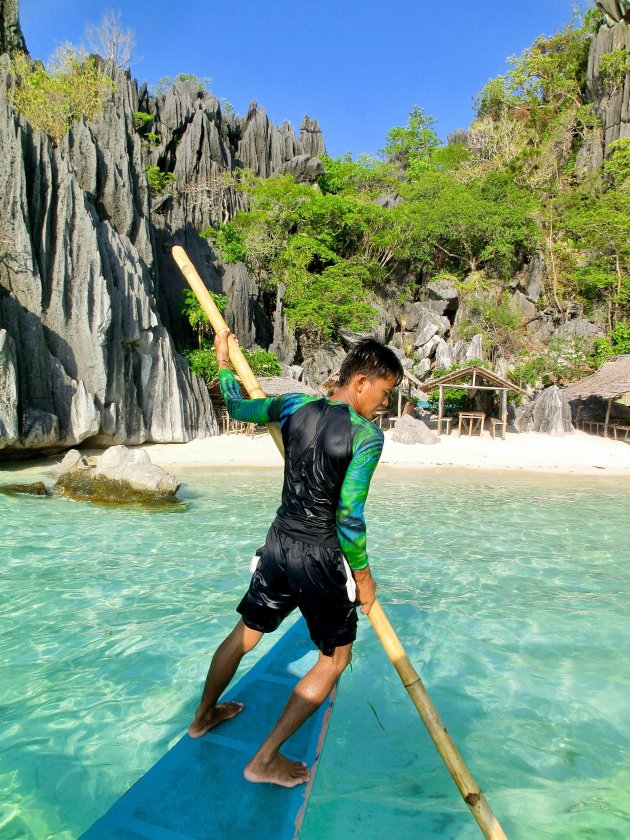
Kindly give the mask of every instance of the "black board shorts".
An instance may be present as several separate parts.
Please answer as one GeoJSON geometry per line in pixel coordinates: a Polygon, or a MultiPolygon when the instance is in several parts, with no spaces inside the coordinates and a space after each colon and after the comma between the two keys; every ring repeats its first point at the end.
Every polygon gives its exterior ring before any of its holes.
{"type": "Polygon", "coordinates": [[[356,637],[357,618],[355,602],[356,592],[350,569],[340,548],[323,547],[297,540],[279,530],[272,524],[263,547],[256,553],[261,557],[251,579],[249,588],[237,608],[246,626],[260,632],[273,632],[297,606],[306,620],[311,639],[324,655],[331,656],[335,648],[352,643],[356,637]]]}

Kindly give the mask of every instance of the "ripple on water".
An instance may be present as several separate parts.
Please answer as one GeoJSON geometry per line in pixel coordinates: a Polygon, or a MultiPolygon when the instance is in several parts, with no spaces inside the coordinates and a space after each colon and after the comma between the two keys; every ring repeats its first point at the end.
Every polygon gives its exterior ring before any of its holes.
{"type": "MultiPolygon", "coordinates": [[[[630,834],[630,689],[627,540],[630,523],[630,488],[602,483],[546,484],[543,476],[529,484],[400,474],[378,476],[368,503],[369,539],[383,604],[457,744],[512,838],[627,838],[630,834]]],[[[211,652],[235,620],[234,607],[247,583],[249,557],[262,542],[281,486],[279,471],[240,472],[193,476],[183,487],[186,511],[106,508],[68,502],[0,496],[0,663],[0,784],[6,802],[0,810],[1,838],[75,838],[162,754],[185,727],[195,705],[211,652]]],[[[348,836],[472,840],[479,833],[365,619],[351,669],[344,677],[302,836],[306,840],[348,836]]]]}

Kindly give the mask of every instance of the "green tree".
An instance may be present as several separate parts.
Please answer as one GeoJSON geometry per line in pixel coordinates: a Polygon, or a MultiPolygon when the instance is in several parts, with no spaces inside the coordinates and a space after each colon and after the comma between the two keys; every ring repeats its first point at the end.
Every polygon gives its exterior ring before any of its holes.
{"type": "Polygon", "coordinates": [[[425,263],[435,269],[447,268],[460,275],[485,267],[504,277],[508,275],[520,250],[532,248],[537,243],[539,234],[533,215],[535,203],[526,191],[516,187],[508,173],[490,173],[485,177],[462,183],[445,173],[427,171],[410,184],[401,187],[401,193],[408,201],[391,212],[403,221],[404,235],[400,236],[399,254],[425,263]]]}
{"type": "Polygon", "coordinates": [[[522,117],[529,118],[543,131],[546,124],[569,105],[577,107],[583,104],[582,92],[585,86],[589,47],[593,32],[591,19],[576,27],[573,22],[551,37],[541,36],[519,56],[508,59],[510,66],[509,72],[489,81],[478,96],[475,103],[479,117],[488,116],[496,120],[507,110],[512,113],[520,109],[522,117]]]}
{"type": "MultiPolygon", "coordinates": [[[[187,359],[191,373],[197,376],[209,384],[218,379],[219,371],[214,347],[205,340],[200,348],[184,351],[183,355],[187,359]]],[[[262,350],[249,350],[245,348],[240,348],[255,375],[265,377],[282,375],[282,366],[277,356],[273,352],[262,350]]]]}
{"type": "Polygon", "coordinates": [[[576,264],[571,276],[581,294],[593,303],[603,303],[607,306],[609,331],[613,330],[617,322],[630,314],[630,191],[626,189],[610,189],[603,193],[577,191],[568,198],[562,221],[568,242],[574,250],[576,264]]]}
{"type": "MultiPolygon", "coordinates": [[[[181,308],[181,314],[186,317],[190,325],[197,334],[199,349],[202,348],[203,341],[209,332],[210,326],[209,320],[205,312],[201,306],[194,292],[190,289],[183,290],[184,303],[181,308]]],[[[222,313],[227,308],[228,302],[227,296],[210,291],[210,294],[218,308],[222,313]]]]}
{"type": "Polygon", "coordinates": [[[387,132],[386,143],[381,152],[385,157],[406,171],[409,178],[414,178],[429,167],[433,150],[438,148],[439,140],[433,128],[436,119],[428,115],[418,106],[414,106],[411,111],[406,125],[392,128],[387,132]]]}

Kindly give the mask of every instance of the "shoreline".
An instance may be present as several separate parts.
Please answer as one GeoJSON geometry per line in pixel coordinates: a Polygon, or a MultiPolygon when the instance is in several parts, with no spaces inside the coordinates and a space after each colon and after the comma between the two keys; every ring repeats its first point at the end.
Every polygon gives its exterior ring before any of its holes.
{"type": "MultiPolygon", "coordinates": [[[[443,436],[438,444],[430,446],[418,444],[412,445],[394,443],[389,430],[385,435],[385,443],[380,465],[392,470],[427,471],[445,470],[495,472],[522,472],[613,476],[630,478],[630,445],[623,442],[596,437],[580,431],[561,437],[533,433],[508,435],[505,441],[493,439],[488,435],[472,437],[443,436]]],[[[179,444],[146,444],[142,446],[153,462],[167,469],[192,469],[246,467],[282,467],[282,461],[273,441],[267,433],[253,436],[231,434],[179,444]]]]}
{"type": "MultiPolygon", "coordinates": [[[[527,474],[565,476],[604,476],[630,480],[630,444],[594,436],[581,431],[560,437],[534,433],[509,433],[505,441],[485,435],[459,438],[456,434],[443,436],[436,445],[411,445],[396,443],[391,439],[392,432],[387,430],[379,470],[384,468],[389,472],[449,473],[519,475],[527,474]]],[[[177,475],[200,471],[269,468],[282,469],[282,459],[270,435],[265,432],[254,435],[226,434],[184,443],[150,443],[135,447],[146,451],[153,463],[177,475]]],[[[30,472],[52,469],[63,457],[64,452],[59,454],[26,461],[5,461],[0,464],[0,471],[30,472]]],[[[83,447],[82,454],[97,458],[105,450],[83,447]]]]}

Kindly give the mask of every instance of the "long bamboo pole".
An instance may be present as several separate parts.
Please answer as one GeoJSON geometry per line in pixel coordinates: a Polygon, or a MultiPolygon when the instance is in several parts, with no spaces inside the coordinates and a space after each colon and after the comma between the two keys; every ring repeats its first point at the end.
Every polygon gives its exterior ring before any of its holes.
{"type": "MultiPolygon", "coordinates": [[[[474,816],[487,840],[508,840],[477,784],[474,780],[448,733],[419,676],[413,667],[398,637],[377,599],[371,607],[369,618],[378,637],[400,677],[461,794],[474,816]]],[[[173,246],[173,257],[192,288],[216,333],[226,327],[225,321],[204,284],[181,246],[173,246]]],[[[265,395],[237,343],[231,335],[229,341],[230,360],[249,394],[254,399],[265,395]]],[[[270,424],[270,430],[283,457],[284,451],[280,431],[276,424],[270,424]]]]}
{"type": "MultiPolygon", "coordinates": [[[[215,333],[228,328],[226,323],[214,300],[184,250],[181,246],[173,246],[172,251],[173,257],[196,296],[201,306],[208,318],[215,333]]],[[[230,335],[228,340],[230,360],[247,392],[251,398],[264,398],[266,395],[260,386],[239,345],[234,336],[230,335]]],[[[271,422],[267,427],[280,452],[284,457],[284,447],[279,426],[271,422]]]]}

